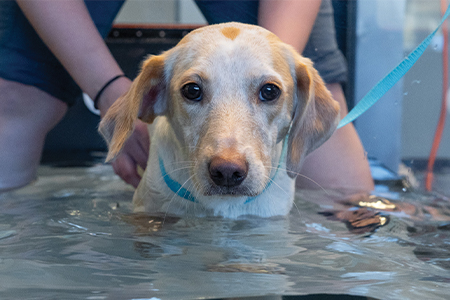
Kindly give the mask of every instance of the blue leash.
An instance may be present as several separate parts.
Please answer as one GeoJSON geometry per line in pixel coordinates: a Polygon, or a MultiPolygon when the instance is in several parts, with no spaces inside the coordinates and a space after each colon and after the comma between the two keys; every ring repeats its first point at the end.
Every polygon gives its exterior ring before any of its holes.
{"type": "Polygon", "coordinates": [[[357,104],[340,122],[337,128],[340,128],[353,121],[375,104],[384,94],[396,84],[415,63],[420,57],[428,46],[436,33],[450,14],[450,5],[449,5],[440,23],[436,29],[416,48],[388,74],[375,85],[357,104]]]}

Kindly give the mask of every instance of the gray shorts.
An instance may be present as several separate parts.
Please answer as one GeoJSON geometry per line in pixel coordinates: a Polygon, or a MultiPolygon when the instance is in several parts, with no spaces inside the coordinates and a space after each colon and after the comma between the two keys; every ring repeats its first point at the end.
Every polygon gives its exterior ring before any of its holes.
{"type": "MultiPolygon", "coordinates": [[[[56,58],[38,36],[14,0],[1,0],[0,5],[0,77],[12,81],[34,86],[67,103],[72,106],[81,93],[80,89],[56,58]]],[[[345,82],[347,74],[346,63],[344,58],[337,45],[335,36],[333,12],[331,0],[323,0],[319,13],[303,55],[313,60],[316,68],[327,83],[345,82]]],[[[210,24],[216,23],[234,21],[253,24],[257,24],[258,6],[258,0],[237,1],[229,0],[198,0],[197,4],[210,24]]],[[[102,36],[106,37],[117,14],[125,0],[114,0],[106,1],[84,0],[93,20],[102,36]]]]}

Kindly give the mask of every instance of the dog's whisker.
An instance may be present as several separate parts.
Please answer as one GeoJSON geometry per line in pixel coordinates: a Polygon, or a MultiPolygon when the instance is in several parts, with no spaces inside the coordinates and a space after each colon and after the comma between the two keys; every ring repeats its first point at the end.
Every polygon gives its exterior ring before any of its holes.
{"type": "Polygon", "coordinates": [[[251,194],[252,196],[253,192],[250,188],[251,187],[247,187],[247,189],[250,196],[251,194]]]}
{"type": "MultiPolygon", "coordinates": [[[[143,196],[144,199],[148,197],[146,196],[149,196],[151,191],[150,187],[148,186],[150,185],[145,185],[145,190],[143,196]]],[[[145,178],[140,179],[143,180],[145,180],[145,178]]]]}
{"type": "Polygon", "coordinates": [[[285,168],[276,167],[270,166],[265,166],[270,169],[275,169],[283,171],[285,171],[288,173],[296,175],[306,179],[311,182],[318,187],[325,193],[328,195],[330,195],[330,193],[322,186],[316,181],[309,177],[303,174],[296,172],[288,170],[285,168]]]}
{"type": "Polygon", "coordinates": [[[296,175],[306,179],[314,184],[322,190],[326,195],[330,195],[330,193],[316,181],[309,177],[305,175],[298,173],[296,175]]]}
{"type": "Polygon", "coordinates": [[[299,215],[301,216],[301,213],[299,208],[295,201],[293,201],[293,205],[294,205],[299,215]]]}
{"type": "Polygon", "coordinates": [[[177,195],[178,197],[178,194],[183,187],[194,175],[192,175],[183,183],[177,191],[175,194],[174,192],[174,194],[169,202],[168,206],[165,213],[163,221],[163,225],[168,213],[169,213],[170,207],[172,203],[176,198],[177,195]]]}
{"type": "MultiPolygon", "coordinates": [[[[192,204],[192,212],[194,218],[195,216],[195,209],[197,205],[197,202],[189,203],[188,201],[184,201],[186,202],[185,205],[186,211],[189,212],[189,205],[192,204]]],[[[191,180],[191,182],[188,188],[191,191],[195,190],[195,187],[193,187],[197,184],[195,182],[191,180]]]]}
{"type": "Polygon", "coordinates": [[[179,166],[179,165],[187,167],[191,167],[195,166],[195,161],[171,161],[173,162],[165,163],[165,166],[179,166]]]}
{"type": "Polygon", "coordinates": [[[176,172],[182,171],[188,169],[190,169],[190,167],[181,167],[183,168],[179,168],[169,171],[170,172],[166,172],[166,174],[159,179],[161,181],[158,183],[162,183],[165,179],[166,176],[169,176],[176,172]]]}
{"type": "Polygon", "coordinates": [[[176,196],[176,194],[174,194],[169,201],[166,211],[164,215],[163,222],[162,221],[162,226],[164,226],[166,218],[170,209],[170,207],[176,196]]]}
{"type": "MultiPolygon", "coordinates": [[[[202,205],[197,202],[193,204],[193,212],[195,217],[196,215],[196,210],[201,209],[203,209],[204,213],[206,211],[206,207],[202,205]]],[[[193,187],[194,190],[197,191],[204,190],[206,189],[206,185],[202,185],[202,183],[200,182],[194,182],[193,187]]],[[[197,194],[196,196],[198,196],[197,194]]]]}
{"type": "MultiPolygon", "coordinates": [[[[273,182],[271,183],[274,184],[282,191],[287,195],[289,196],[289,193],[284,189],[274,180],[268,176],[264,175],[264,176],[270,180],[269,182],[273,182]]],[[[266,185],[267,187],[267,184],[266,185]]]]}

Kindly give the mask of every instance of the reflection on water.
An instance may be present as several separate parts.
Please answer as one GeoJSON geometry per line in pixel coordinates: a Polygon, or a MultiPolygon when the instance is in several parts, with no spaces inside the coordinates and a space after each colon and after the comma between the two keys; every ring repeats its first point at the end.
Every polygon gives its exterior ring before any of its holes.
{"type": "Polygon", "coordinates": [[[218,218],[197,219],[192,217],[156,216],[131,213],[131,200],[133,191],[116,177],[109,166],[98,165],[90,168],[56,168],[42,167],[40,179],[33,185],[19,191],[0,195],[1,206],[0,223],[0,299],[211,299],[248,296],[328,294],[355,295],[384,299],[442,299],[447,297],[450,279],[450,218],[448,200],[429,195],[419,195],[408,192],[384,191],[382,195],[360,195],[344,196],[339,192],[307,191],[299,192],[296,197],[296,205],[289,216],[267,219],[249,217],[234,221],[218,218]]]}

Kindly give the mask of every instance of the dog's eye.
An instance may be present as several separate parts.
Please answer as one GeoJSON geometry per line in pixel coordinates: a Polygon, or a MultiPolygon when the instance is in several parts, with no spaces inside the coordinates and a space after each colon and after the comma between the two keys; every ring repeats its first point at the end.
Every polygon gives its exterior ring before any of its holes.
{"type": "Polygon", "coordinates": [[[276,84],[266,83],[260,90],[259,97],[261,101],[272,101],[278,98],[281,93],[281,91],[278,86],[274,85],[276,84]]]}
{"type": "Polygon", "coordinates": [[[201,101],[202,99],[203,94],[201,88],[198,84],[194,83],[189,83],[185,85],[184,85],[181,90],[183,96],[187,99],[193,101],[201,101]]]}

